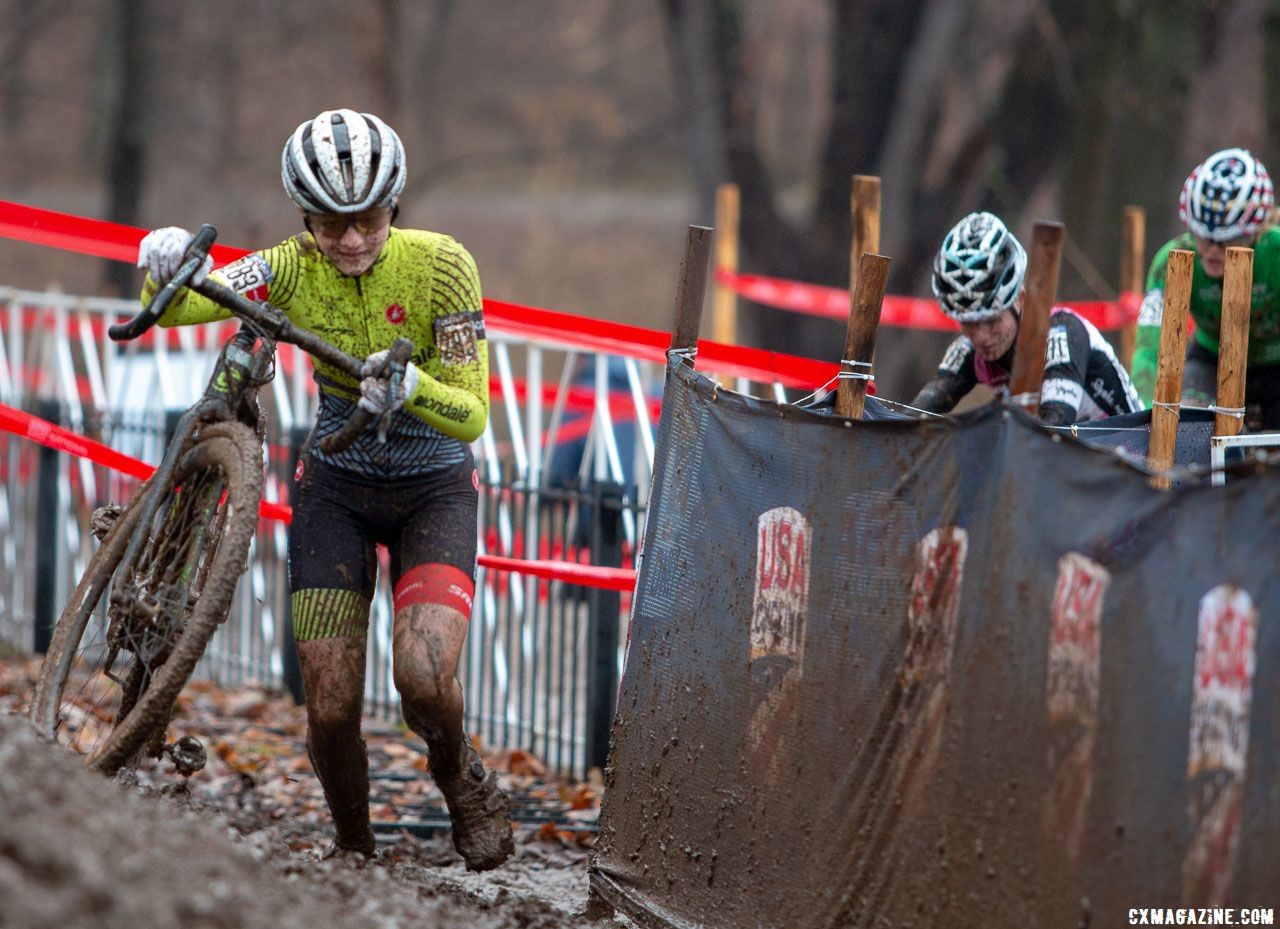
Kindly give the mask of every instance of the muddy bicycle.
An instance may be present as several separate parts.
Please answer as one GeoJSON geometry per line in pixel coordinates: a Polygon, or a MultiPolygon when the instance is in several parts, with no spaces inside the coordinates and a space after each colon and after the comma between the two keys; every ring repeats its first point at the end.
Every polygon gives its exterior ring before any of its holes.
{"type": "MultiPolygon", "coordinates": [[[[277,307],[247,299],[214,280],[192,283],[217,233],[207,224],[197,233],[176,274],[134,319],[108,328],[116,342],[138,338],[154,326],[181,287],[189,287],[232,312],[242,326],[222,348],[202,398],[182,414],[157,470],[141,485],[128,505],[100,507],[89,527],[101,541],[56,624],[37,681],[29,715],[40,732],[86,754],[88,765],[107,774],[166,753],[184,774],[203,766],[203,748],[190,737],[165,745],[164,738],[176,700],[219,625],[227,618],[257,524],[263,485],[265,422],[258,400],[259,390],[273,378],[276,343],[288,342],[359,380],[364,362],[290,322],[277,307]]],[[[342,429],[318,443],[323,452],[338,452],[364,430],[376,426],[384,437],[390,413],[376,417],[358,406],[342,429]]],[[[397,396],[413,343],[399,338],[378,375],[388,377],[390,396],[397,396]]]]}

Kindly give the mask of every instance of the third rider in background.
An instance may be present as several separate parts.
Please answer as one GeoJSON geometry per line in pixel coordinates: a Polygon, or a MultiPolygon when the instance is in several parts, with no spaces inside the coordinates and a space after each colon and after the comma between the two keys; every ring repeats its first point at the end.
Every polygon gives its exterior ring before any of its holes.
{"type": "Polygon", "coordinates": [[[1280,429],[1280,228],[1263,228],[1274,202],[1272,183],[1264,166],[1243,148],[1220,150],[1195,168],[1186,180],[1179,202],[1180,217],[1189,230],[1163,246],[1152,261],[1138,323],[1132,376],[1144,400],[1150,403],[1154,389],[1168,256],[1171,249],[1195,250],[1189,312],[1197,328],[1187,349],[1182,386],[1182,400],[1203,407],[1215,403],[1226,247],[1247,246],[1255,249],[1246,379],[1246,403],[1260,405],[1262,429],[1280,429]]]}

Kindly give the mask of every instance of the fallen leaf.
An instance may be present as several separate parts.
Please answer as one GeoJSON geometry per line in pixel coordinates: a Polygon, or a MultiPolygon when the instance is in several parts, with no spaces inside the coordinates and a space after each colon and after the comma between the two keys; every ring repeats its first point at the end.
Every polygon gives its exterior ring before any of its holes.
{"type": "Polygon", "coordinates": [[[540,778],[545,777],[547,773],[547,766],[535,756],[523,750],[517,749],[511,751],[507,760],[507,768],[512,775],[540,778]]]}
{"type": "Polygon", "coordinates": [[[263,765],[264,761],[242,758],[231,744],[225,740],[217,740],[214,744],[214,751],[226,764],[239,774],[243,776],[249,776],[255,774],[263,765]]]}
{"type": "Polygon", "coordinates": [[[557,843],[559,842],[558,830],[555,823],[549,821],[543,823],[537,831],[536,836],[538,840],[546,842],[557,843]]]}

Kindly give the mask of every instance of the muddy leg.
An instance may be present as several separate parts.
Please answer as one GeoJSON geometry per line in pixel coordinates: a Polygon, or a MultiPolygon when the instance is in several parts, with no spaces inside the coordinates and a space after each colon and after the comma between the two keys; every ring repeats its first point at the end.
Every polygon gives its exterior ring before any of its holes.
{"type": "Polygon", "coordinates": [[[409,727],[427,742],[432,772],[440,775],[451,774],[458,770],[463,740],[463,695],[456,671],[469,620],[459,611],[443,605],[427,603],[402,608],[395,615],[393,637],[393,678],[401,697],[403,714],[409,727]]]}
{"type": "Polygon", "coordinates": [[[308,750],[312,764],[319,778],[334,821],[337,847],[371,855],[374,850],[374,838],[369,822],[369,786],[367,753],[360,729],[362,712],[365,658],[363,639],[326,638],[300,642],[298,648],[306,699],[308,726],[308,750]]]}
{"type": "Polygon", "coordinates": [[[471,870],[488,870],[501,864],[514,849],[507,796],[497,785],[495,772],[487,772],[463,730],[463,693],[455,672],[467,630],[468,616],[449,606],[433,603],[420,603],[400,608],[395,615],[393,639],[393,674],[407,724],[427,742],[431,771],[445,799],[453,822],[453,843],[471,870]]]}

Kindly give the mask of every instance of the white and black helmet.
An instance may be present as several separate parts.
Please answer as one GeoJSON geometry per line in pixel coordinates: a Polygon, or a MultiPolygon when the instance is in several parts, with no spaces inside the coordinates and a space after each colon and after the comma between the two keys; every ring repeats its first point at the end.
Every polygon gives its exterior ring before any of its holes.
{"type": "Polygon", "coordinates": [[[1274,201],[1272,182],[1265,167],[1244,148],[1232,148],[1216,152],[1193,170],[1186,180],[1179,202],[1179,216],[1194,235],[1217,242],[1225,242],[1253,236],[1265,221],[1274,201]]]}
{"type": "Polygon", "coordinates": [[[319,213],[354,213],[376,207],[389,206],[402,191],[405,181],[404,149],[396,132],[376,116],[347,109],[324,111],[300,125],[287,141],[282,153],[282,181],[289,198],[305,211],[319,213]]]}
{"type": "Polygon", "coordinates": [[[961,323],[979,322],[997,317],[1005,310],[1014,307],[1026,274],[1027,256],[1021,244],[997,217],[987,212],[975,212],[966,216],[947,233],[933,266],[932,287],[944,314],[961,323]]]}

